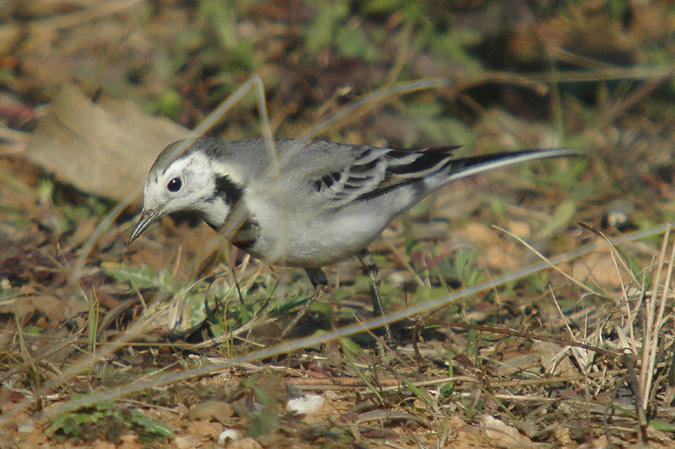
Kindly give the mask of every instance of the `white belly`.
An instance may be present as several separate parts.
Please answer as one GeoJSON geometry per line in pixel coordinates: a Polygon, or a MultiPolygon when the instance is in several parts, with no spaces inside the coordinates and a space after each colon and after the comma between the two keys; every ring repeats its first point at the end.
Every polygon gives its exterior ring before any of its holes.
{"type": "Polygon", "coordinates": [[[278,198],[273,199],[269,198],[249,201],[249,206],[255,219],[260,225],[260,234],[255,244],[246,250],[253,256],[268,263],[309,268],[318,268],[335,263],[364,249],[380,234],[393,218],[416,202],[415,189],[411,187],[399,189],[395,192],[382,195],[372,200],[361,201],[336,209],[328,209],[319,202],[299,204],[299,198],[293,198],[287,207],[280,207],[278,198]]]}
{"type": "Polygon", "coordinates": [[[361,208],[350,208],[337,215],[328,217],[324,216],[301,222],[297,220],[285,220],[281,217],[274,221],[261,222],[263,231],[253,247],[247,250],[255,257],[268,263],[311,268],[318,268],[335,263],[358,252],[372,242],[388,224],[392,217],[383,217],[361,208]]]}

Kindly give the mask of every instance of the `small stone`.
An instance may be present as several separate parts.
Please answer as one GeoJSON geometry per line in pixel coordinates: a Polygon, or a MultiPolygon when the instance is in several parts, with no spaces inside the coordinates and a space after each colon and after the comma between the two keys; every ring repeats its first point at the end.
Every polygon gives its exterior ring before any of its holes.
{"type": "Polygon", "coordinates": [[[218,440],[218,444],[223,444],[229,439],[233,441],[237,441],[241,439],[242,435],[241,434],[238,430],[229,428],[224,430],[220,433],[218,440]]]}
{"type": "Polygon", "coordinates": [[[301,414],[312,414],[318,412],[325,403],[325,398],[320,395],[308,395],[289,400],[287,404],[287,410],[295,412],[301,414]]]}
{"type": "Polygon", "coordinates": [[[29,433],[33,432],[35,428],[35,424],[33,420],[31,419],[27,419],[19,424],[17,427],[17,432],[20,433],[29,433]]]}

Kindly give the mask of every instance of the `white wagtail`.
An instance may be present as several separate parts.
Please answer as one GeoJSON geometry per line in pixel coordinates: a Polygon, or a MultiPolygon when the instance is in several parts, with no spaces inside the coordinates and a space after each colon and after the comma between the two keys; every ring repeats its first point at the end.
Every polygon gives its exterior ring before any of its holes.
{"type": "Polygon", "coordinates": [[[374,258],[366,248],[394,218],[409,209],[430,193],[455,180],[489,170],[538,159],[578,155],[575,149],[529,150],[456,159],[452,157],[453,147],[406,150],[316,141],[299,144],[292,140],[275,140],[273,150],[262,138],[231,141],[215,138],[200,138],[180,154],[174,155],[178,141],[166,147],[151,167],[145,186],[143,212],[129,239],[130,244],[151,224],[167,213],[194,212],[238,247],[264,262],[304,268],[315,289],[314,294],[286,329],[285,335],[305,313],[327,285],[327,279],[321,268],[356,254],[371,280],[377,308],[383,310],[374,258]]]}

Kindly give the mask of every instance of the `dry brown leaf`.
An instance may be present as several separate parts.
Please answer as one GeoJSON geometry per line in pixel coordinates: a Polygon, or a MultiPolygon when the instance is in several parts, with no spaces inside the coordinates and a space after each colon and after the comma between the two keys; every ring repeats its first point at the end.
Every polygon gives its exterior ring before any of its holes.
{"type": "Polygon", "coordinates": [[[32,162],[55,174],[58,181],[70,184],[84,192],[117,200],[123,199],[144,182],[147,173],[156,156],[167,144],[190,135],[188,130],[166,119],[146,115],[137,105],[124,100],[104,99],[95,105],[76,87],[68,85],[55,97],[49,113],[41,119],[25,155],[32,162]]]}

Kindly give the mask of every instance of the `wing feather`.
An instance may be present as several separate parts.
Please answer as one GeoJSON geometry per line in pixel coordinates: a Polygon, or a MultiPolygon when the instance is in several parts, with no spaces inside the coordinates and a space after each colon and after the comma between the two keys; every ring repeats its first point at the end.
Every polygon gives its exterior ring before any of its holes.
{"type": "Polygon", "coordinates": [[[385,193],[401,185],[421,180],[425,177],[436,173],[444,168],[451,157],[451,151],[459,147],[444,147],[415,151],[397,150],[385,148],[364,147],[350,147],[353,157],[350,163],[343,166],[341,171],[328,174],[312,180],[315,189],[331,207],[340,207],[352,202],[373,198],[385,193]]]}

